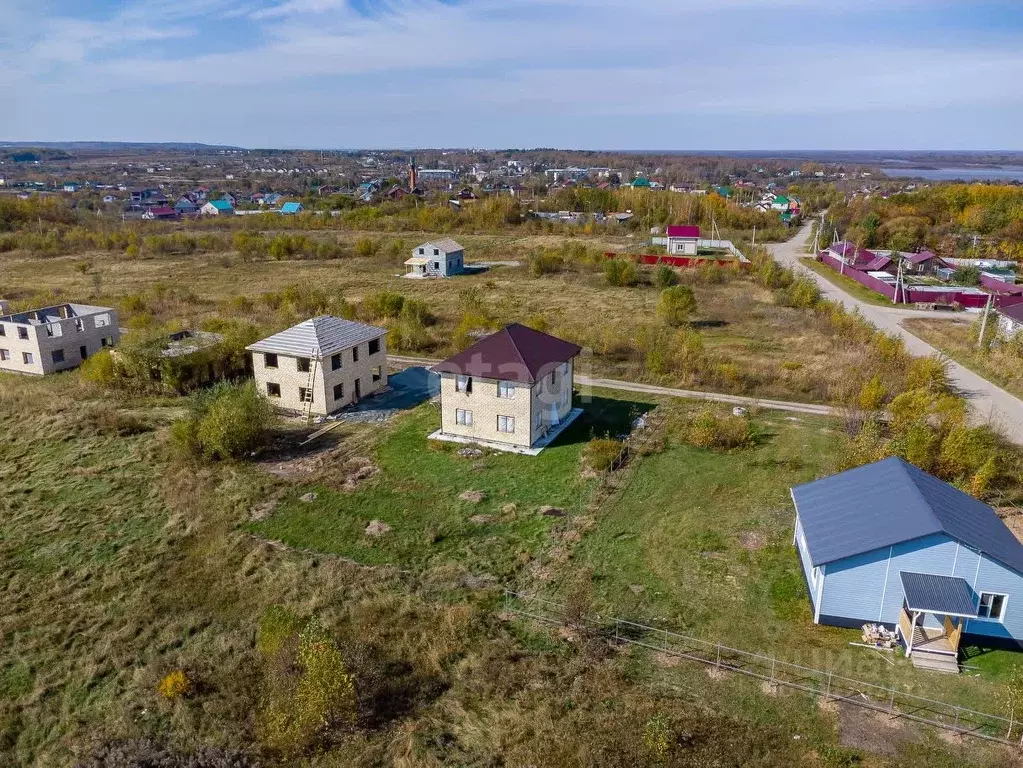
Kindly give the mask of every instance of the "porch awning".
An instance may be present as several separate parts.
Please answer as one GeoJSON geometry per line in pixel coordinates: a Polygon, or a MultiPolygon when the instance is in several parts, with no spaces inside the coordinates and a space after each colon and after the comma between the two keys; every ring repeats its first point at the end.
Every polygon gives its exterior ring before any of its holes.
{"type": "Polygon", "coordinates": [[[976,617],[977,613],[972,590],[967,582],[962,578],[909,572],[899,572],[909,610],[915,612],[921,612],[968,618],[976,617]]]}
{"type": "Polygon", "coordinates": [[[404,262],[405,265],[420,266],[428,264],[429,259],[425,257],[414,257],[409,259],[404,262]]]}

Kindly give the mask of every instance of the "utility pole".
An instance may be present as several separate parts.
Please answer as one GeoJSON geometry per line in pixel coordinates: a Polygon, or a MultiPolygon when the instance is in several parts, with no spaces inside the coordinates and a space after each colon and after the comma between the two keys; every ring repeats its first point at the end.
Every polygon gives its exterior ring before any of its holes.
{"type": "Polygon", "coordinates": [[[984,310],[981,326],[977,342],[978,349],[983,349],[983,341],[986,330],[990,310],[994,296],[993,294],[989,294],[988,300],[984,310]]]}
{"type": "Polygon", "coordinates": [[[756,226],[755,224],[753,228],[752,241],[752,246],[755,247],[756,230],[756,226]]]}

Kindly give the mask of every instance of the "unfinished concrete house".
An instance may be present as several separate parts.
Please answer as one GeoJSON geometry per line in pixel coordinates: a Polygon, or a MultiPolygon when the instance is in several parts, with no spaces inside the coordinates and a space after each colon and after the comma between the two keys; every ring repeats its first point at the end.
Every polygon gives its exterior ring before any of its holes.
{"type": "Polygon", "coordinates": [[[116,310],[110,308],[68,303],[17,313],[0,314],[0,370],[24,374],[41,375],[74,368],[101,349],[116,346],[120,337],[116,310]]]}
{"type": "Polygon", "coordinates": [[[246,347],[252,354],[252,367],[257,389],[281,409],[302,413],[308,416],[325,416],[377,392],[387,386],[386,329],[327,315],[310,319],[246,347]]]}

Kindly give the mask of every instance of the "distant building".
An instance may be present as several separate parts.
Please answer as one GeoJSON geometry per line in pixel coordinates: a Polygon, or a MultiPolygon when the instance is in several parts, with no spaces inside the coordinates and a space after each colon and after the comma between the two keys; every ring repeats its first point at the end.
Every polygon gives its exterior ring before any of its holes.
{"type": "Polygon", "coordinates": [[[582,411],[572,407],[574,358],[582,351],[576,345],[519,324],[511,324],[432,368],[441,378],[441,428],[429,436],[433,439],[464,443],[473,443],[496,449],[534,455],[552,442],[582,411]]]}
{"type": "Polygon", "coordinates": [[[76,182],[65,182],[62,187],[62,191],[69,193],[74,193],[78,191],[82,186],[76,182]]]}
{"type": "Polygon", "coordinates": [[[24,374],[41,375],[72,368],[102,349],[116,345],[119,340],[117,312],[110,308],[68,303],[24,312],[0,316],[0,370],[24,374]]]}
{"type": "Polygon", "coordinates": [[[199,210],[204,215],[216,216],[217,215],[233,215],[235,212],[233,207],[227,200],[216,200],[206,202],[199,210]]]}
{"type": "Polygon", "coordinates": [[[303,212],[304,208],[301,202],[286,202],[281,207],[279,212],[283,215],[294,215],[303,212]]]}
{"type": "Polygon", "coordinates": [[[186,197],[182,197],[174,204],[174,210],[181,214],[191,214],[196,212],[197,208],[196,204],[191,200],[186,197]]]}
{"type": "Polygon", "coordinates": [[[387,386],[386,329],[327,315],[310,319],[247,347],[252,354],[253,373],[258,390],[281,409],[325,416],[375,393],[387,386]]]}
{"type": "Polygon", "coordinates": [[[998,334],[1001,339],[1008,341],[1015,339],[1023,329],[1023,301],[1009,306],[1000,308],[996,310],[998,317],[998,334]]]}
{"type": "Polygon", "coordinates": [[[667,251],[669,255],[688,256],[696,256],[698,252],[698,242],[700,238],[700,227],[687,225],[679,226],[667,226],[667,251]]]}
{"type": "Polygon", "coordinates": [[[425,243],[412,250],[412,258],[405,261],[405,265],[408,269],[406,276],[419,278],[434,277],[447,277],[461,273],[464,269],[464,248],[451,238],[425,243]]]}
{"type": "Polygon", "coordinates": [[[154,206],[149,208],[143,213],[141,218],[147,220],[178,220],[179,214],[175,208],[164,206],[154,206]]]}

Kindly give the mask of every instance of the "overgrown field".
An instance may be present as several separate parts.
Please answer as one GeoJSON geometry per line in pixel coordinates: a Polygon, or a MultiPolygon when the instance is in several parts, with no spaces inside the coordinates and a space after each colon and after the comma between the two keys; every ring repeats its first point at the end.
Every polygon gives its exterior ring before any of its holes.
{"type": "Polygon", "coordinates": [[[144,254],[135,260],[119,254],[93,252],[72,257],[37,258],[23,254],[6,254],[0,291],[20,308],[61,299],[105,303],[119,307],[123,323],[137,336],[168,326],[223,330],[226,322],[250,323],[266,334],[321,312],[351,316],[392,327],[391,350],[408,354],[443,356],[466,344],[472,332],[514,321],[527,322],[579,343],[588,351],[579,364],[583,373],[774,398],[819,402],[845,401],[867,374],[861,363],[870,350],[850,338],[847,328],[827,313],[805,313],[815,296],[793,297],[777,290],[775,276],[717,268],[687,271],[678,277],[694,290],[695,309],[686,328],[676,328],[658,318],[658,303],[663,287],[657,268],[647,267],[617,278],[614,286],[605,272],[604,250],[627,248],[631,240],[610,242],[595,238],[472,236],[463,239],[470,260],[518,261],[519,267],[497,266],[488,271],[446,280],[415,281],[402,278],[404,261],[415,242],[407,237],[377,236],[371,243],[372,255],[341,260],[248,258],[235,250],[222,254],[144,254]],[[401,312],[401,299],[411,300],[410,311],[401,312]]]}
{"type": "Polygon", "coordinates": [[[992,312],[986,331],[983,348],[978,348],[977,343],[980,327],[978,319],[965,320],[955,319],[930,320],[925,318],[913,318],[903,322],[906,328],[938,349],[943,353],[1018,397],[1023,397],[1023,357],[1018,343],[1001,343],[994,340],[998,317],[992,312]]]}
{"type": "MultiPolygon", "coordinates": [[[[183,463],[168,453],[168,424],[183,412],[175,399],[110,398],[69,374],[41,380],[5,377],[0,392],[0,477],[7,492],[0,500],[0,600],[0,763],[15,765],[125,765],[205,748],[207,759],[310,765],[495,765],[590,766],[739,764],[756,766],[883,764],[882,760],[838,744],[836,716],[800,696],[773,696],[744,681],[711,681],[700,668],[662,668],[646,656],[500,619],[500,582],[472,578],[500,568],[505,552],[532,556],[556,540],[565,549],[552,570],[525,572],[526,583],[575,581],[577,572],[592,569],[600,606],[705,632],[731,632],[756,614],[765,627],[741,635],[750,644],[807,636],[800,584],[791,578],[796,556],[784,547],[790,524],[781,486],[829,467],[835,423],[760,417],[755,447],[723,454],[672,444],[635,459],[636,480],[620,501],[579,529],[588,476],[571,435],[533,469],[524,457],[487,458],[476,471],[444,451],[425,455],[415,446],[432,417],[427,405],[383,427],[355,425],[338,430],[316,464],[264,452],[258,463],[183,463]],[[479,505],[512,499],[530,512],[524,530],[495,520],[496,542],[475,548],[489,536],[457,529],[478,508],[450,497],[465,486],[490,492],[479,505]],[[298,526],[310,553],[251,536],[295,514],[294,508],[266,509],[266,500],[304,495],[312,488],[319,496],[306,505],[342,525],[298,526]],[[376,551],[360,550],[342,521],[377,513],[395,525],[376,551]],[[349,472],[351,456],[369,456],[383,474],[398,473],[396,489],[412,496],[389,505],[371,474],[349,472]],[[734,574],[737,600],[696,577],[734,574]],[[534,506],[550,500],[564,504],[565,517],[535,516],[534,506]],[[413,469],[440,473],[415,489],[413,469]],[[719,599],[733,614],[721,620],[708,604],[719,599]],[[369,563],[367,568],[332,554],[332,550],[369,563]],[[640,597],[626,590],[634,582],[645,586],[640,597]],[[763,484],[763,503],[749,500],[763,484]],[[420,535],[433,523],[441,536],[420,535]]],[[[916,733],[892,753],[901,765],[950,765],[964,758],[931,734],[916,733]]],[[[635,407],[598,392],[596,425],[624,429],[635,407]]],[[[972,746],[968,762],[992,766],[1006,759],[998,751],[972,746]]],[[[836,652],[844,633],[824,643],[836,652]]],[[[280,440],[294,445],[291,429],[280,440]]]]}

